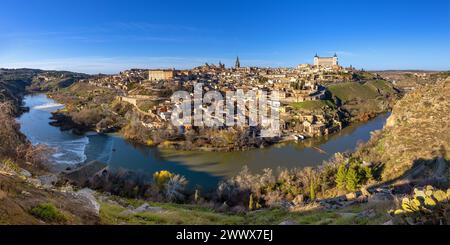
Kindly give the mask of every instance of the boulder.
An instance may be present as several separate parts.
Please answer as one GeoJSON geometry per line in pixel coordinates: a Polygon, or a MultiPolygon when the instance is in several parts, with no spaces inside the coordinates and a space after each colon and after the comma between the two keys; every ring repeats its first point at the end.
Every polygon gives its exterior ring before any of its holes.
{"type": "Polygon", "coordinates": [[[164,211],[164,209],[160,207],[155,207],[151,206],[147,203],[145,203],[143,204],[137,208],[133,210],[133,211],[137,213],[144,212],[151,212],[160,213],[164,211]]]}
{"type": "Polygon", "coordinates": [[[356,199],[357,197],[356,193],[352,192],[354,193],[349,193],[345,195],[346,199],[346,200],[350,201],[356,199]]]}
{"type": "Polygon", "coordinates": [[[26,182],[32,185],[37,188],[40,188],[42,185],[41,181],[39,179],[35,178],[28,178],[27,177],[26,182]]]}
{"type": "Polygon", "coordinates": [[[23,190],[22,189],[21,194],[28,197],[32,196],[32,194],[30,192],[23,190]]]}
{"type": "Polygon", "coordinates": [[[24,176],[25,177],[31,177],[32,175],[30,172],[24,169],[20,169],[20,175],[24,176]]]}
{"type": "Polygon", "coordinates": [[[98,215],[100,210],[100,205],[97,201],[94,195],[95,192],[93,190],[86,188],[83,189],[78,191],[74,194],[79,198],[84,200],[90,208],[91,209],[98,215]]]}
{"type": "Polygon", "coordinates": [[[282,222],[278,225],[299,225],[296,221],[290,220],[286,220],[282,222]]]}
{"type": "Polygon", "coordinates": [[[61,180],[64,181],[68,181],[78,186],[85,186],[89,181],[89,179],[99,172],[103,170],[107,167],[107,164],[97,161],[92,161],[78,168],[71,170],[62,172],[60,175],[61,180]]]}
{"type": "Polygon", "coordinates": [[[50,187],[54,186],[57,182],[58,180],[57,176],[53,174],[51,174],[47,175],[39,176],[38,178],[43,186],[46,187],[50,187]]]}
{"type": "Polygon", "coordinates": [[[302,206],[304,203],[304,196],[302,195],[298,195],[294,198],[293,203],[296,206],[302,206]]]}

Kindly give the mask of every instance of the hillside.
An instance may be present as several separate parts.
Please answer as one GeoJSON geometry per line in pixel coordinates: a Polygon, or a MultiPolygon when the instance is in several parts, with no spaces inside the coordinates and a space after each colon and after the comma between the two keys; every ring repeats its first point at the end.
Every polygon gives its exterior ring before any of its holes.
{"type": "Polygon", "coordinates": [[[399,93],[390,82],[383,80],[371,80],[364,83],[354,82],[350,82],[334,84],[329,86],[328,89],[332,96],[336,102],[336,104],[340,106],[349,113],[354,121],[362,120],[363,121],[368,119],[379,113],[387,110],[392,106],[394,101],[399,97],[399,93]]]}
{"type": "MultiPolygon", "coordinates": [[[[402,176],[409,170],[424,165],[430,167],[431,173],[435,167],[435,161],[441,157],[450,158],[450,112],[450,77],[445,80],[440,80],[435,84],[422,86],[416,90],[409,93],[394,106],[392,114],[388,120],[386,125],[382,132],[375,135],[363,150],[366,159],[375,162],[380,162],[384,164],[384,168],[382,176],[384,180],[389,180],[402,176]]],[[[442,172],[447,166],[443,166],[445,168],[440,170],[442,172]]],[[[426,174],[426,170],[421,172],[426,174]]]]}

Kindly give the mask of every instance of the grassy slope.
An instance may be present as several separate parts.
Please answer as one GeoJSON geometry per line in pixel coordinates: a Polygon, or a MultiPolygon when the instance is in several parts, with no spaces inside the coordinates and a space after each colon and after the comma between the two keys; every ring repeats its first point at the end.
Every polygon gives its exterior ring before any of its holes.
{"type": "Polygon", "coordinates": [[[319,110],[325,107],[332,108],[336,108],[336,107],[332,101],[328,100],[318,100],[316,101],[312,101],[296,102],[291,104],[295,109],[312,110],[319,110]]]}
{"type": "Polygon", "coordinates": [[[328,89],[332,94],[338,98],[344,103],[348,102],[355,99],[368,100],[375,99],[380,96],[386,94],[394,94],[395,91],[391,84],[388,82],[380,80],[373,80],[362,84],[354,82],[351,82],[336,84],[329,86],[328,89]]]}
{"type": "Polygon", "coordinates": [[[101,202],[100,218],[102,224],[136,224],[145,225],[168,224],[186,224],[227,225],[239,224],[252,225],[276,225],[287,220],[293,221],[299,224],[308,224],[312,225],[325,224],[381,224],[390,219],[386,210],[393,206],[390,203],[376,207],[370,207],[365,204],[357,205],[335,211],[316,209],[313,207],[305,207],[304,211],[292,212],[280,209],[267,209],[250,212],[246,214],[228,214],[216,212],[209,208],[196,205],[149,203],[152,207],[159,207],[163,208],[164,212],[145,212],[137,214],[132,214],[122,213],[126,209],[124,206],[138,207],[145,202],[141,200],[125,199],[115,197],[115,202],[101,202]],[[362,211],[370,209],[374,211],[374,216],[370,218],[358,216],[362,211]]]}
{"type": "Polygon", "coordinates": [[[0,224],[86,224],[96,224],[99,218],[88,208],[83,200],[76,198],[72,195],[52,190],[48,190],[41,188],[37,188],[17,176],[13,176],[0,172],[0,224]],[[58,211],[66,218],[64,221],[46,221],[38,219],[31,214],[31,210],[37,206],[49,203],[56,207],[58,211]]]}
{"type": "Polygon", "coordinates": [[[368,119],[379,113],[382,113],[390,108],[397,97],[398,93],[389,82],[381,80],[372,80],[363,84],[356,82],[349,82],[330,85],[328,89],[332,95],[340,100],[344,109],[348,111],[352,115],[353,119],[351,120],[363,121],[368,119]]]}

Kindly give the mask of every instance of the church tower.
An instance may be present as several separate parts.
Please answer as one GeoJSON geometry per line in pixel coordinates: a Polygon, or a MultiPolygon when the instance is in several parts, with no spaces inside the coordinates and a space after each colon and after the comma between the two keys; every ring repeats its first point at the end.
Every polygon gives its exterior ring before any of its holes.
{"type": "Polygon", "coordinates": [[[236,60],[235,67],[236,69],[240,68],[240,61],[238,56],[236,60]]]}
{"type": "Polygon", "coordinates": [[[333,66],[338,66],[339,65],[338,61],[338,57],[336,53],[335,53],[333,57],[333,66]]]}
{"type": "Polygon", "coordinates": [[[319,65],[319,57],[317,53],[316,54],[314,57],[314,66],[318,67],[319,65]]]}

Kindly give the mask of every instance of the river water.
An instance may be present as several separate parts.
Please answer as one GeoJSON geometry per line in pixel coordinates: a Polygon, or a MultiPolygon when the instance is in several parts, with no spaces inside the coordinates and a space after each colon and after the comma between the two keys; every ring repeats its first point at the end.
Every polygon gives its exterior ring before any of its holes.
{"type": "Polygon", "coordinates": [[[101,134],[91,133],[82,137],[49,125],[51,112],[64,107],[43,94],[27,95],[24,99],[25,106],[29,107],[30,111],[17,118],[21,125],[21,130],[33,144],[45,144],[55,149],[50,159],[55,164],[72,165],[93,160],[98,160],[106,163],[113,169],[124,169],[142,173],[150,178],[155,171],[165,170],[183,175],[188,179],[191,186],[201,186],[205,188],[214,187],[220,179],[236,174],[246,165],[253,171],[260,171],[265,168],[273,168],[282,167],[291,168],[311,166],[317,166],[337,152],[353,151],[359,142],[366,142],[370,137],[370,132],[383,127],[389,114],[383,114],[368,122],[352,125],[335,134],[325,137],[310,139],[297,143],[286,143],[262,149],[257,149],[241,152],[202,152],[162,150],[155,147],[137,146],[126,141],[116,134],[101,134]]]}

